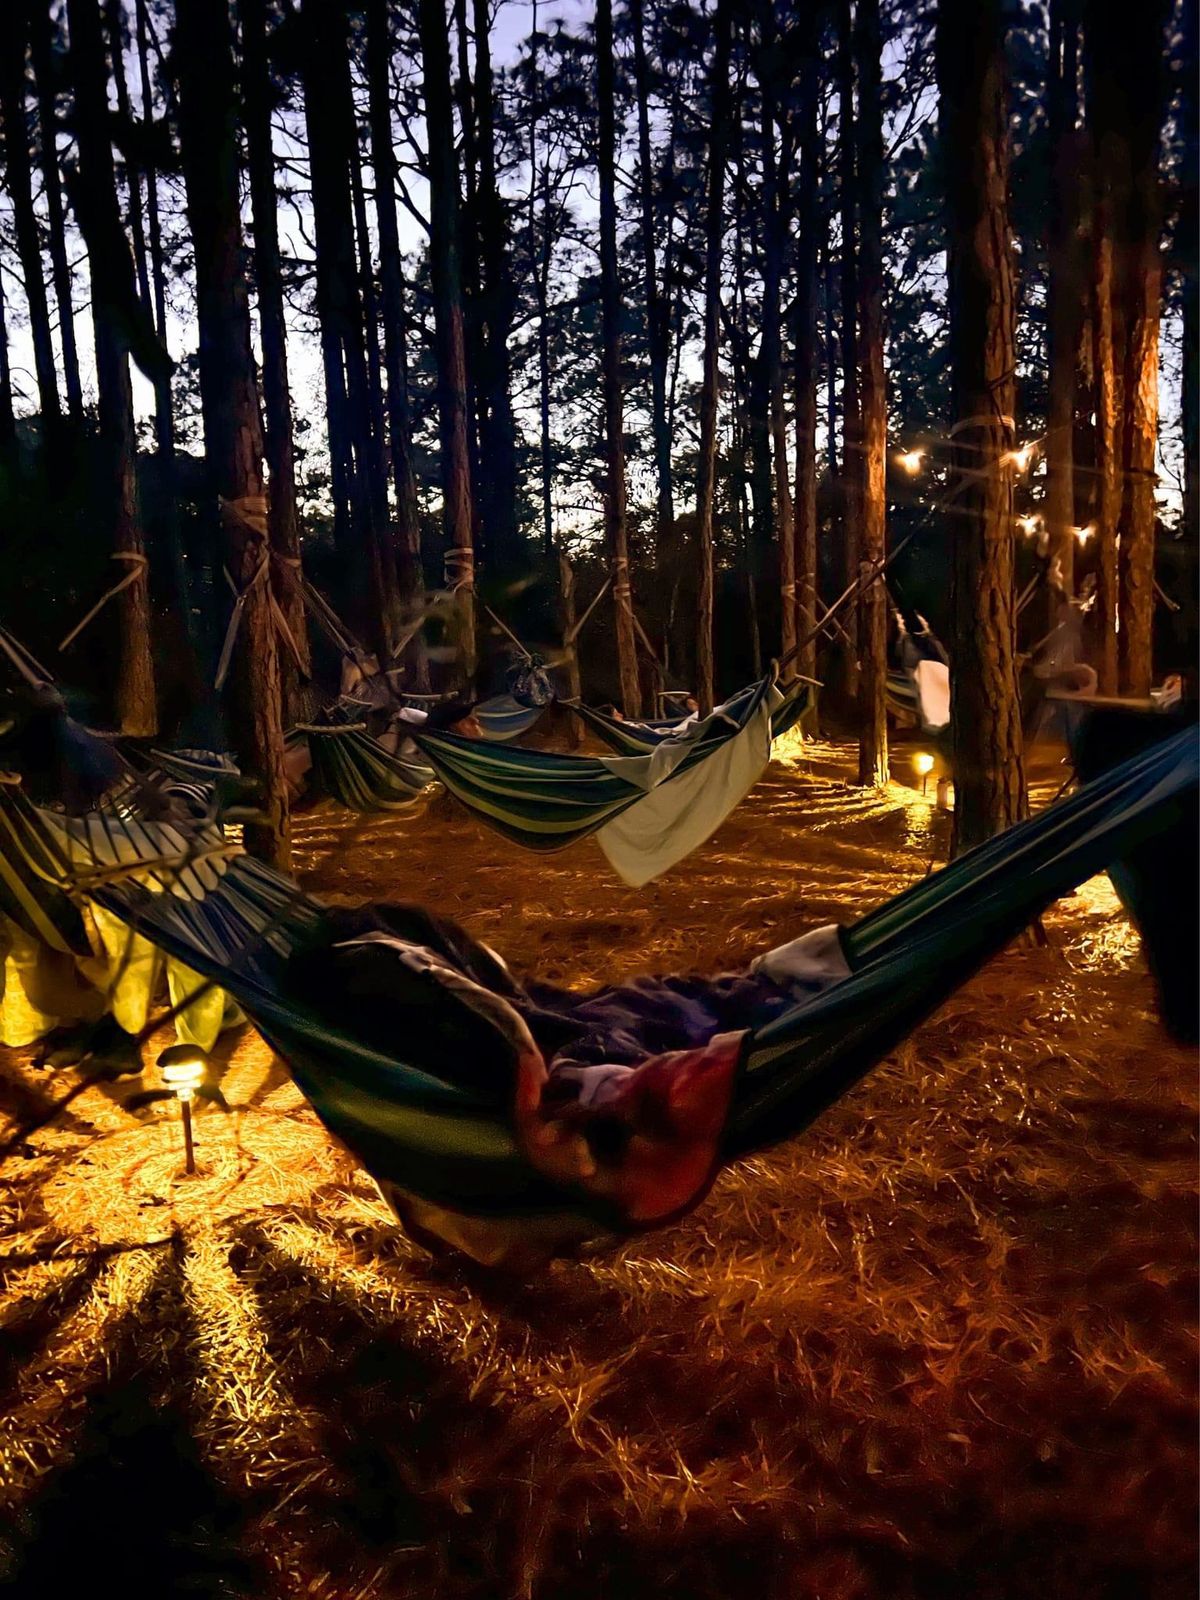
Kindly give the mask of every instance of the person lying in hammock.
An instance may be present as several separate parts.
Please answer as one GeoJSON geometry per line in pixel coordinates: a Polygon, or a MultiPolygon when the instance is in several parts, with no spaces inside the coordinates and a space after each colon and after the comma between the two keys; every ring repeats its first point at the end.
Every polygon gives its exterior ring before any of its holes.
{"type": "Polygon", "coordinates": [[[759,957],[742,971],[713,976],[642,978],[584,993],[513,975],[500,957],[453,922],[414,905],[378,904],[327,913],[319,942],[292,956],[288,985],[324,995],[332,1018],[387,1055],[401,1039],[405,1061],[508,1111],[529,1159],[544,1175],[609,1203],[627,1225],[661,1220],[695,1202],[715,1171],[743,1035],[849,974],[836,926],[820,928],[759,957]]]}

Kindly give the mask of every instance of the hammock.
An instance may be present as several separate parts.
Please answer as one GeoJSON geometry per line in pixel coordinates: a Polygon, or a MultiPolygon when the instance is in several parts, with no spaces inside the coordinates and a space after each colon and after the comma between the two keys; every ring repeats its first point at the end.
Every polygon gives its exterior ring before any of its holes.
{"type": "MultiPolygon", "coordinates": [[[[184,826],[142,820],[121,805],[73,818],[36,808],[19,789],[6,783],[0,802],[0,944],[3,948],[3,978],[0,987],[0,1044],[25,1046],[65,1022],[94,1021],[107,1008],[123,1031],[135,1036],[145,1027],[164,966],[160,951],[97,904],[95,891],[133,872],[156,893],[201,899],[216,887],[239,846],[229,843],[216,825],[184,826]]],[[[170,956],[165,962],[165,976],[180,1040],[210,1049],[221,1029],[241,1019],[220,991],[209,988],[189,1005],[186,998],[201,988],[201,980],[185,964],[170,956]]]]}
{"type": "Polygon", "coordinates": [[[718,710],[679,736],[629,756],[594,757],[500,747],[449,733],[416,731],[414,739],[447,789],[483,821],[510,840],[533,851],[553,851],[594,834],[613,867],[630,885],[639,886],[658,876],[704,842],[757,782],[767,764],[775,718],[796,720],[806,702],[808,686],[795,683],[782,696],[769,678],[742,695],[732,710],[718,710]]]}
{"type": "MultiPolygon", "coordinates": [[[[686,727],[680,725],[687,719],[682,717],[636,721],[612,717],[577,701],[564,702],[592,732],[617,753],[625,755],[641,755],[670,739],[688,735],[696,724],[690,721],[686,727]]],[[[789,690],[780,706],[771,715],[771,738],[779,738],[799,722],[808,705],[808,698],[789,690]]],[[[755,692],[758,685],[751,685],[716,708],[713,714],[736,718],[744,705],[755,692]]]]}
{"type": "Polygon", "coordinates": [[[286,738],[289,750],[306,741],[312,764],[311,775],[314,790],[351,810],[368,814],[407,809],[434,779],[432,768],[388,751],[381,742],[369,734],[364,723],[350,720],[346,709],[338,706],[320,723],[298,725],[286,738]]]}
{"type": "Polygon", "coordinates": [[[898,663],[887,675],[885,692],[887,709],[901,724],[918,727],[922,732],[934,738],[948,730],[950,718],[950,679],[947,653],[923,617],[916,613],[919,628],[910,632],[900,608],[893,608],[899,636],[898,663]]]}
{"type": "Polygon", "coordinates": [[[484,738],[491,742],[504,743],[515,739],[528,732],[544,713],[545,706],[528,706],[519,702],[511,694],[503,693],[477,704],[474,711],[484,738]]]}
{"type": "MultiPolygon", "coordinates": [[[[456,1244],[481,1260],[532,1263],[588,1238],[621,1236],[660,1224],[696,1204],[723,1163],[794,1135],[838,1099],[1051,902],[1106,867],[1189,825],[1196,806],[1198,767],[1195,731],[1187,730],[1096,779],[1077,793],[971,852],[841,932],[848,975],[761,1028],[716,1037],[702,1048],[650,1057],[634,1073],[648,1110],[658,1189],[624,1182],[638,1152],[613,1137],[629,1127],[600,1112],[559,1111],[536,1098],[538,1055],[514,1053],[512,1020],[502,996],[479,990],[469,999],[493,1044],[498,1091],[454,1081],[451,1046],[419,1067],[405,1055],[399,1026],[395,1051],[383,1052],[332,1021],[311,981],[298,985],[288,959],[319,936],[325,913],[281,876],[246,858],[236,862],[203,900],[151,894],[128,882],[102,891],[104,904],[177,959],[227,986],[286,1064],[324,1122],[374,1176],[411,1230],[456,1244]],[[553,1175],[553,1150],[564,1116],[583,1128],[595,1153],[594,1174],[566,1184],[553,1175]],[[680,1149],[673,1139],[685,1119],[699,1148],[680,1149]],[[510,1085],[516,1059],[516,1104],[510,1085]]],[[[465,979],[434,968],[416,985],[413,1018],[461,1017],[465,979]]]]}

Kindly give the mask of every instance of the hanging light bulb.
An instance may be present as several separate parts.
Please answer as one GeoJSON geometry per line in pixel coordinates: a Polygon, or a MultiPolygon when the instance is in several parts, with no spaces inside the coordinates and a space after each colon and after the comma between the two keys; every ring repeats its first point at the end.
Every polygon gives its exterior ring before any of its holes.
{"type": "Polygon", "coordinates": [[[895,458],[898,465],[911,476],[915,476],[921,471],[924,459],[924,452],[916,449],[897,453],[895,458]]]}
{"type": "Polygon", "coordinates": [[[159,1055],[157,1063],[164,1082],[175,1094],[180,1103],[185,1145],[185,1170],[190,1175],[196,1173],[191,1118],[191,1103],[207,1072],[208,1062],[204,1053],[192,1044],[180,1044],[166,1049],[159,1055]]]}
{"type": "Polygon", "coordinates": [[[1035,514],[1024,514],[1017,517],[1018,526],[1023,535],[1030,537],[1036,536],[1041,524],[1041,517],[1035,514]]]}
{"type": "Polygon", "coordinates": [[[1094,524],[1089,524],[1084,526],[1074,527],[1071,531],[1078,544],[1082,547],[1086,545],[1093,536],[1096,530],[1094,524]]]}
{"type": "Polygon", "coordinates": [[[1001,459],[1003,463],[1010,465],[1019,473],[1025,472],[1031,464],[1036,453],[1036,444],[1029,443],[1021,446],[1005,454],[1001,459]]]}

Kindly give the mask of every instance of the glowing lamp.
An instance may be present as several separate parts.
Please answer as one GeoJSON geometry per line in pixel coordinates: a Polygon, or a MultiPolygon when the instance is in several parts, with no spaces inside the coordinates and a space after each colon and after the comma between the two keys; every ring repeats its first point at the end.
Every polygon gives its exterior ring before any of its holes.
{"type": "Polygon", "coordinates": [[[157,1064],[164,1083],[173,1091],[180,1103],[185,1145],[185,1170],[189,1175],[195,1173],[195,1163],[191,1116],[191,1101],[204,1079],[208,1068],[207,1056],[195,1046],[190,1044],[180,1044],[164,1050],[159,1056],[157,1064]]]}
{"type": "Polygon", "coordinates": [[[1028,537],[1034,536],[1039,530],[1041,518],[1034,514],[1023,514],[1016,519],[1022,533],[1028,537]]]}
{"type": "Polygon", "coordinates": [[[1012,466],[1019,473],[1023,473],[1029,468],[1036,452],[1036,446],[1032,444],[1027,444],[1005,454],[1001,459],[1006,463],[1012,466]]]}
{"type": "Polygon", "coordinates": [[[920,472],[924,459],[924,452],[919,450],[911,450],[897,453],[896,460],[899,466],[910,475],[915,476],[920,472]]]}
{"type": "Polygon", "coordinates": [[[927,780],[935,765],[935,759],[933,755],[927,752],[922,752],[915,755],[913,763],[915,770],[922,780],[921,794],[925,795],[927,788],[927,780]]]}
{"type": "Polygon", "coordinates": [[[1095,532],[1095,528],[1093,524],[1089,524],[1081,527],[1076,527],[1071,530],[1076,540],[1081,547],[1086,545],[1093,536],[1095,532]]]}

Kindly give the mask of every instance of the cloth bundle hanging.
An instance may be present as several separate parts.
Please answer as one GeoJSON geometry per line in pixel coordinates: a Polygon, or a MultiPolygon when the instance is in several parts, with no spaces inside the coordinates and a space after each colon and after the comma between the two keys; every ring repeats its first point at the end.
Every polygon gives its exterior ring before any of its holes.
{"type": "Polygon", "coordinates": [[[536,654],[530,654],[512,666],[507,675],[508,691],[514,701],[523,708],[541,710],[555,699],[554,685],[542,657],[536,654]]]}
{"type": "Polygon", "coordinates": [[[278,874],[244,858],[200,901],[150,894],[134,883],[103,890],[105,906],[177,958],[227,986],[285,1062],[323,1120],[373,1174],[412,1233],[462,1248],[479,1260],[527,1266],[588,1239],[619,1237],[668,1221],[699,1201],[722,1164],[798,1132],[841,1096],[1051,902],[1108,866],[1136,861],[1149,845],[1166,849],[1194,821],[1200,772],[1195,731],[1190,728],[1103,773],[1074,795],[979,847],[839,933],[840,977],[761,1024],[672,1050],[659,1041],[614,1093],[590,1105],[557,1094],[542,1053],[512,1001],[503,964],[480,947],[457,951],[453,936],[409,944],[398,971],[393,1048],[356,1031],[353,1007],[328,1002],[314,981],[312,953],[330,940],[329,916],[278,874]],[[561,1157],[583,1140],[590,1157],[563,1176],[561,1157]]]}
{"type": "Polygon", "coordinates": [[[769,677],[745,694],[733,712],[714,712],[681,735],[635,755],[594,757],[497,747],[449,733],[418,732],[414,739],[445,786],[483,821],[510,840],[534,851],[552,851],[594,834],[611,864],[625,881],[638,888],[683,859],[708,838],[757,782],[769,760],[774,719],[792,703],[805,702],[808,686],[795,683],[782,695],[769,677]]]}

